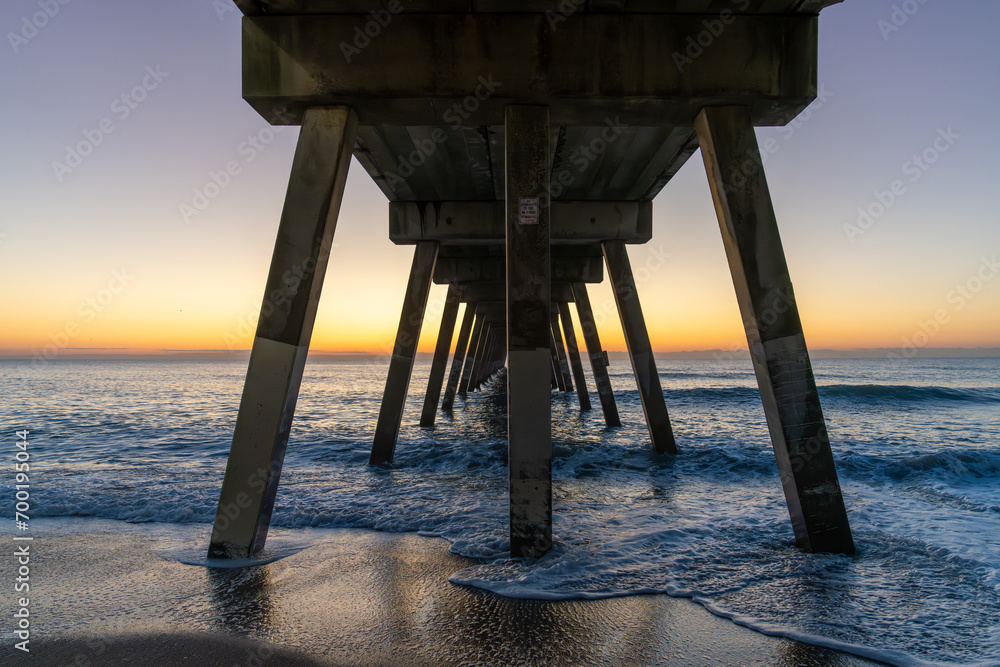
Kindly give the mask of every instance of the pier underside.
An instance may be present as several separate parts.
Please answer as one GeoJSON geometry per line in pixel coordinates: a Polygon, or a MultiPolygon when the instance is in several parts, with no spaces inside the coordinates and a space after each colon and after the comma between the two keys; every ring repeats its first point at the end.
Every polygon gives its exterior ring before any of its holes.
{"type": "Polygon", "coordinates": [[[494,0],[383,2],[363,0],[243,0],[244,98],[272,124],[302,124],[211,543],[211,556],[245,557],[264,546],[321,287],[352,154],[388,199],[388,238],[415,249],[370,459],[375,466],[392,463],[402,415],[431,284],[449,286],[419,425],[433,429],[438,410],[445,410],[507,368],[511,556],[538,557],[551,548],[552,504],[550,406],[552,389],[576,392],[581,410],[592,409],[580,338],[607,427],[621,424],[586,286],[610,278],[653,449],[664,456],[678,453],[626,247],[651,240],[653,199],[698,149],[702,151],[797,543],[806,550],[851,553],[854,547],[753,127],[788,123],[815,98],[818,12],[832,0],[663,1],[592,0],[575,3],[494,0]],[[305,276],[294,285],[282,278],[291,270],[305,276]]]}

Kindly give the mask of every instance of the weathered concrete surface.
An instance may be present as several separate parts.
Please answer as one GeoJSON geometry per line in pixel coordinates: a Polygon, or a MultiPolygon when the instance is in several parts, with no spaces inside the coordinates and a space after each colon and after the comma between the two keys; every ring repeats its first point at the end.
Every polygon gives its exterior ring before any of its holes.
{"type": "Polygon", "coordinates": [[[548,201],[540,196],[549,186],[549,158],[548,135],[550,121],[548,108],[540,106],[509,106],[505,113],[507,309],[509,498],[510,506],[510,552],[513,557],[539,557],[552,547],[551,422],[549,355],[550,269],[550,211],[548,201]]]}
{"type": "MultiPolygon", "coordinates": [[[[492,202],[392,202],[389,207],[389,239],[396,244],[409,244],[424,240],[433,240],[446,245],[499,244],[504,243],[504,201],[492,202]]],[[[552,244],[594,244],[609,239],[618,239],[631,243],[644,243],[650,240],[652,233],[652,201],[637,201],[633,202],[556,202],[552,204],[553,222],[550,238],[552,244]]]]}
{"type": "Polygon", "coordinates": [[[550,350],[550,363],[551,379],[550,383],[552,389],[556,389],[560,391],[565,391],[562,374],[559,369],[559,365],[555,343],[550,330],[550,342],[549,346],[550,350]]]}
{"type": "Polygon", "coordinates": [[[853,553],[854,546],[812,370],[751,117],[745,109],[737,107],[705,108],[695,123],[744,324],[782,483],[798,546],[811,551],[853,553]]]}
{"type": "Polygon", "coordinates": [[[264,548],[323,280],[330,253],[354,143],[357,120],[352,109],[345,107],[311,109],[305,113],[292,167],[254,343],[221,492],[209,550],[210,557],[244,558],[264,548]]]}
{"type": "Polygon", "coordinates": [[[576,338],[569,304],[561,301],[558,306],[568,354],[576,386],[578,398],[581,410],[588,410],[592,409],[590,401],[578,345],[576,338]]]}
{"type": "MultiPolygon", "coordinates": [[[[651,0],[647,2],[616,0],[592,0],[571,5],[572,15],[565,14],[567,6],[563,0],[408,0],[399,6],[405,12],[465,12],[488,13],[492,12],[515,13],[552,12],[556,14],[552,19],[557,26],[575,13],[606,12],[611,11],[633,13],[690,13],[701,14],[718,13],[725,8],[735,13],[760,14],[814,14],[827,7],[844,0],[742,0],[732,3],[727,0],[651,0]]],[[[234,0],[236,4],[245,15],[302,14],[336,14],[365,13],[384,9],[385,0],[234,0]]]]}
{"type": "Polygon", "coordinates": [[[432,282],[432,276],[439,246],[431,241],[417,244],[404,299],[397,336],[395,341],[377,423],[370,459],[371,465],[382,465],[391,463],[395,448],[425,310],[432,282]]]}
{"type": "Polygon", "coordinates": [[[628,351],[633,368],[652,443],[656,452],[676,454],[677,450],[655,363],[653,352],[644,320],[632,271],[624,244],[619,241],[608,241],[602,244],[613,291],[620,315],[628,351]]]}
{"type": "Polygon", "coordinates": [[[559,321],[559,315],[558,304],[553,301],[550,316],[550,325],[558,363],[558,367],[562,380],[560,387],[565,393],[573,390],[573,383],[570,371],[568,357],[559,321]]]}
{"type": "Polygon", "coordinates": [[[480,378],[487,353],[493,334],[494,325],[487,320],[485,323],[479,339],[476,352],[472,359],[470,376],[467,391],[477,391],[480,378]]]}
{"type": "Polygon", "coordinates": [[[452,364],[441,407],[442,411],[448,411],[452,410],[455,396],[462,373],[463,366],[467,352],[475,314],[476,305],[471,303],[466,305],[452,364]]]}
{"type": "Polygon", "coordinates": [[[545,14],[400,14],[392,18],[392,38],[374,39],[348,61],[339,44],[354,42],[356,22],[337,16],[256,16],[243,19],[243,97],[265,118],[284,118],[294,124],[308,105],[354,103],[363,126],[434,126],[449,122],[446,114],[479,87],[480,104],[463,111],[462,126],[502,125],[504,107],[511,103],[548,105],[552,124],[601,126],[609,116],[626,125],[690,127],[701,106],[728,103],[748,106],[756,124],[783,124],[795,116],[814,98],[816,82],[817,17],[806,15],[735,15],[698,57],[676,66],[674,53],[684,53],[691,40],[706,31],[705,16],[680,14],[580,14],[553,27],[545,14]]]}
{"type": "Polygon", "coordinates": [[[505,347],[505,329],[502,324],[498,324],[492,329],[483,363],[479,370],[476,385],[477,390],[491,378],[494,376],[498,369],[498,360],[501,348],[505,347]]]}
{"type": "Polygon", "coordinates": [[[610,427],[620,427],[621,423],[608,372],[604,354],[586,287],[582,282],[572,285],[576,305],[581,324],[581,328],[587,349],[606,425],[610,427]]]}
{"type": "MultiPolygon", "coordinates": [[[[505,298],[506,286],[504,282],[499,283],[479,283],[466,285],[463,294],[463,300],[481,303],[489,307],[503,306],[506,302],[505,298]]],[[[552,283],[550,287],[551,301],[572,301],[572,285],[567,283],[552,283]]],[[[502,313],[494,318],[501,321],[505,319],[502,313]]]]}
{"type": "MultiPolygon", "coordinates": [[[[567,4],[562,0],[409,0],[399,7],[408,12],[515,12],[521,14],[536,12],[551,12],[555,14],[552,19],[557,26],[575,13],[604,12],[702,14],[728,9],[736,14],[818,14],[821,9],[840,3],[845,0],[743,0],[730,4],[722,0],[651,0],[647,2],[616,0],[597,0],[571,5],[572,13],[566,15],[567,4]]],[[[234,0],[241,11],[248,16],[264,14],[335,14],[366,13],[383,9],[385,5],[384,0],[234,0]]]]}
{"type": "MultiPolygon", "coordinates": [[[[500,286],[504,283],[506,267],[502,256],[494,257],[439,257],[435,268],[434,279],[435,284],[493,283],[500,286]]],[[[599,283],[603,281],[603,262],[601,257],[559,257],[553,256],[551,270],[553,283],[599,283]]]]}
{"type": "Polygon", "coordinates": [[[485,314],[485,310],[481,311],[477,309],[471,337],[463,367],[462,376],[459,384],[458,395],[464,397],[467,395],[474,365],[474,360],[479,347],[486,320],[485,314]]]}
{"type": "MultiPolygon", "coordinates": [[[[452,124],[433,127],[368,126],[360,128],[356,143],[355,156],[390,201],[423,202],[502,201],[504,194],[503,150],[505,135],[503,125],[468,127],[452,124]],[[412,168],[417,161],[429,165],[428,170],[412,168]]],[[[691,126],[629,125],[609,115],[596,126],[569,125],[550,127],[550,144],[553,148],[551,188],[546,194],[557,204],[562,202],[651,201],[671,179],[697,149],[697,138],[691,126]]]]}
{"type": "Polygon", "coordinates": [[[559,357],[558,350],[559,346],[555,339],[555,333],[550,329],[550,336],[551,364],[553,376],[553,386],[561,392],[569,391],[566,384],[566,375],[562,373],[561,363],[559,357]]]}
{"type": "Polygon", "coordinates": [[[462,287],[458,285],[451,285],[448,289],[428,381],[426,393],[419,425],[423,427],[434,427],[438,402],[440,396],[460,302],[462,287]]]}

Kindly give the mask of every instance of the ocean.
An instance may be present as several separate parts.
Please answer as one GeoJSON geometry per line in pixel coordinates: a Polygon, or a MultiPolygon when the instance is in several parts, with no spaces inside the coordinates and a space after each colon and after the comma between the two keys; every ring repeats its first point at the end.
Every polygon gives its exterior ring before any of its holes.
{"type": "MultiPolygon", "coordinates": [[[[592,382],[593,411],[580,413],[575,394],[552,393],[555,548],[535,563],[507,561],[506,414],[502,380],[456,402],[453,415],[440,414],[433,431],[417,427],[429,362],[416,363],[394,463],[389,469],[367,466],[387,365],[363,362],[311,361],[306,368],[273,518],[274,533],[264,558],[278,558],[308,547],[314,528],[348,527],[372,531],[415,532],[475,561],[449,578],[453,584],[485,589],[506,597],[557,600],[661,594],[691,598],[717,615],[754,629],[899,665],[949,664],[1000,665],[1000,359],[816,360],[814,366],[857,548],[855,557],[796,551],[752,369],[747,360],[660,360],[657,365],[680,452],[676,457],[653,454],[628,361],[613,361],[610,369],[623,427],[606,429],[592,382]]],[[[27,361],[0,361],[0,415],[14,463],[15,430],[30,430],[32,520],[45,519],[38,526],[100,519],[155,525],[167,539],[161,557],[191,564],[205,564],[205,529],[214,515],[246,368],[245,362],[57,360],[38,367],[27,361]]],[[[4,463],[3,489],[13,496],[13,467],[4,463]]],[[[58,632],[59,619],[49,619],[47,632],[58,632]]]]}

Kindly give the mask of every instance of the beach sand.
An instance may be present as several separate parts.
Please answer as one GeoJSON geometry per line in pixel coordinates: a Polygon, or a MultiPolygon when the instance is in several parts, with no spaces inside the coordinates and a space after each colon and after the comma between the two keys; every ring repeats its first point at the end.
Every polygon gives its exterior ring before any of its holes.
{"type": "MultiPolygon", "coordinates": [[[[870,665],[874,662],[784,639],[769,637],[713,615],[693,601],[661,595],[647,595],[588,601],[539,601],[511,599],[450,583],[447,577],[473,562],[449,553],[446,541],[413,535],[354,530],[274,531],[273,543],[312,545],[268,564],[243,569],[213,569],[176,561],[197,558],[207,540],[207,526],[164,526],[89,519],[41,520],[32,524],[30,609],[31,627],[30,656],[14,649],[9,620],[4,623],[0,665],[222,665],[585,665],[870,665]]],[[[5,555],[0,563],[0,576],[11,583],[17,575],[15,559],[5,555]]],[[[4,618],[11,619],[15,603],[12,591],[0,599],[4,618]]],[[[5,545],[14,545],[10,533],[0,535],[5,545]]]]}

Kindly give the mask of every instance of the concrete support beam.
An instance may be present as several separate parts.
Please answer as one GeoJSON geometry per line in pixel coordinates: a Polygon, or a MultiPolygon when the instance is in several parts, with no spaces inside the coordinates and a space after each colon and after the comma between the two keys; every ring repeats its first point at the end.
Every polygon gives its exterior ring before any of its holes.
{"type": "MultiPolygon", "coordinates": [[[[466,285],[462,299],[504,308],[505,303],[506,284],[502,283],[490,283],[470,284],[466,285]]],[[[550,288],[551,300],[556,301],[572,301],[572,288],[570,283],[551,283],[550,288]]],[[[502,315],[496,319],[503,320],[502,315]]]]}
{"type": "MultiPolygon", "coordinates": [[[[462,201],[458,202],[389,202],[389,237],[394,244],[410,244],[426,240],[432,240],[447,245],[483,245],[504,244],[504,201],[462,201]]],[[[631,243],[647,243],[652,237],[652,201],[558,201],[551,204],[552,218],[551,243],[558,245],[592,245],[608,239],[616,239],[631,243]]]]}
{"type": "Polygon", "coordinates": [[[479,377],[477,385],[477,389],[482,387],[496,372],[496,360],[501,341],[504,335],[504,328],[498,325],[491,335],[482,370],[479,377]]]}
{"type": "MultiPolygon", "coordinates": [[[[438,126],[458,104],[463,110],[463,126],[502,125],[504,106],[511,103],[549,105],[552,125],[605,126],[608,118],[629,126],[691,125],[700,107],[710,104],[746,104],[756,124],[782,124],[792,119],[815,98],[818,17],[736,14],[703,53],[679,68],[673,59],[706,31],[706,14],[578,14],[555,27],[545,13],[476,14],[460,10],[456,13],[416,14],[405,12],[393,16],[390,39],[374,39],[347,62],[339,44],[354,44],[358,22],[334,15],[247,17],[243,23],[243,95],[264,118],[282,118],[294,125],[307,105],[356,103],[363,125],[438,126]],[[479,102],[473,110],[461,104],[471,93],[479,93],[479,102]]],[[[553,8],[553,3],[538,3],[538,7],[553,8]]],[[[433,145],[433,132],[425,140],[433,145]]]]}
{"type": "Polygon", "coordinates": [[[653,446],[656,452],[676,454],[677,450],[654,359],[638,296],[637,290],[625,246],[619,241],[606,241],[602,246],[631,361],[653,446]]]}
{"type": "Polygon", "coordinates": [[[505,110],[505,184],[506,214],[509,487],[510,515],[510,552],[512,557],[539,557],[551,549],[552,543],[551,411],[549,357],[550,269],[550,214],[548,197],[541,196],[549,191],[549,110],[545,107],[510,105],[505,110]]]}
{"type": "Polygon", "coordinates": [[[498,335],[496,336],[490,358],[489,372],[483,383],[495,377],[501,366],[501,356],[505,347],[505,326],[501,326],[498,330],[498,335]]]}
{"type": "Polygon", "coordinates": [[[574,298],[581,323],[581,327],[590,360],[594,378],[607,427],[620,427],[621,423],[602,348],[595,320],[586,287],[582,282],[573,285],[574,298]]]}
{"type": "MultiPolygon", "coordinates": [[[[385,0],[234,0],[237,7],[246,15],[303,14],[364,14],[385,9],[385,0]]],[[[406,5],[407,12],[439,12],[444,11],[463,12],[471,10],[477,12],[531,12],[549,8],[556,10],[558,3],[535,0],[471,0],[413,0],[406,5]]],[[[660,13],[691,12],[697,9],[707,13],[712,7],[704,1],[695,4],[692,0],[660,0],[654,4],[642,4],[634,6],[624,0],[590,0],[585,7],[581,5],[574,11],[585,12],[607,12],[660,13]]],[[[748,0],[733,9],[733,13],[789,14],[793,13],[818,14],[820,10],[844,0],[748,0]]]]}
{"type": "Polygon", "coordinates": [[[562,379],[561,387],[564,392],[568,392],[573,391],[573,384],[565,345],[559,322],[559,312],[557,303],[553,302],[550,314],[550,323],[559,369],[562,379]]]}
{"type": "Polygon", "coordinates": [[[495,340],[500,334],[502,330],[499,323],[491,324],[489,334],[483,347],[481,359],[477,369],[475,385],[476,392],[481,389],[482,385],[485,381],[489,370],[490,358],[495,340]]]}
{"type": "Polygon", "coordinates": [[[452,364],[441,407],[442,411],[452,411],[454,399],[462,373],[463,365],[466,356],[475,314],[475,304],[467,304],[465,310],[457,341],[452,364]]]}
{"type": "Polygon", "coordinates": [[[463,397],[467,396],[474,367],[474,360],[478,351],[486,318],[483,311],[477,309],[472,334],[464,363],[461,380],[459,384],[458,395],[463,397]]]}
{"type": "Polygon", "coordinates": [[[482,374],[489,348],[491,344],[494,333],[494,325],[487,321],[481,335],[476,355],[473,360],[473,364],[468,391],[477,391],[481,382],[482,374]]]}
{"type": "Polygon", "coordinates": [[[460,301],[462,290],[461,285],[450,285],[447,293],[437,341],[430,371],[426,393],[419,425],[428,428],[434,426],[437,410],[438,401],[440,396],[460,301]]]}
{"type": "Polygon", "coordinates": [[[350,107],[310,108],[304,115],[295,154],[241,401],[209,548],[210,558],[246,558],[264,548],[323,280],[331,248],[355,140],[357,119],[350,107]],[[302,276],[294,284],[285,280],[289,274],[302,276]]]}
{"type": "Polygon", "coordinates": [[[551,354],[551,362],[553,377],[553,384],[559,391],[564,392],[568,391],[565,381],[566,377],[562,372],[560,359],[558,353],[558,346],[555,340],[554,333],[551,329],[551,324],[549,334],[551,354]]]}
{"type": "MultiPolygon", "coordinates": [[[[502,287],[505,279],[505,262],[502,256],[494,257],[439,257],[435,269],[434,280],[435,284],[472,283],[492,283],[502,287]]],[[[592,257],[552,257],[552,283],[601,283],[603,279],[603,261],[600,256],[592,257]]]]}
{"type": "Polygon", "coordinates": [[[549,332],[549,349],[551,353],[549,356],[549,362],[552,367],[552,388],[561,391],[566,391],[566,385],[563,379],[562,371],[559,368],[559,357],[556,353],[556,342],[552,335],[551,329],[549,332]]]}
{"type": "Polygon", "coordinates": [[[496,358],[494,375],[495,375],[501,372],[505,366],[507,354],[506,349],[506,334],[505,336],[506,326],[503,331],[502,336],[498,342],[498,345],[496,358]]]}
{"type": "Polygon", "coordinates": [[[370,458],[370,465],[384,465],[392,462],[414,360],[430,289],[434,266],[438,250],[438,244],[431,242],[417,244],[409,278],[382,401],[370,458]]]}
{"type": "Polygon", "coordinates": [[[586,383],[585,376],[573,325],[569,304],[561,301],[558,306],[569,359],[574,377],[581,411],[592,409],[586,383]]]}
{"type": "Polygon", "coordinates": [[[854,545],[807,349],[750,114],[746,109],[738,107],[715,107],[703,109],[695,123],[744,324],[757,379],[797,544],[802,548],[814,552],[854,553],[854,545]],[[748,175],[745,166],[748,161],[756,167],[748,175]]]}

